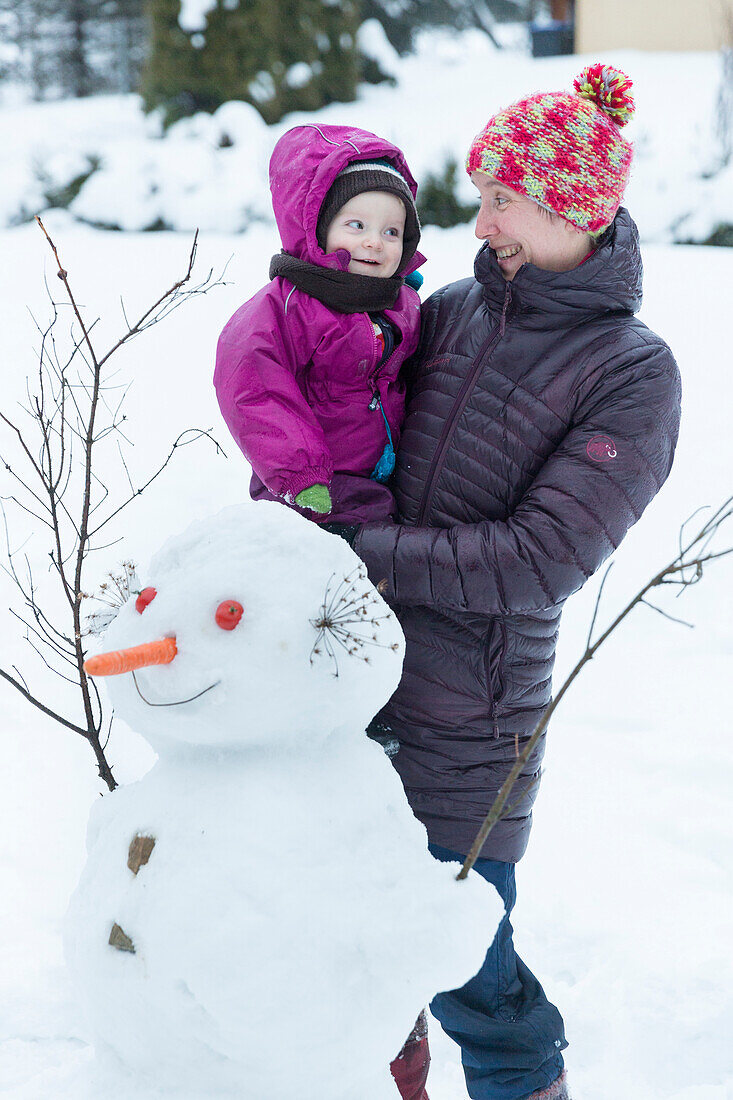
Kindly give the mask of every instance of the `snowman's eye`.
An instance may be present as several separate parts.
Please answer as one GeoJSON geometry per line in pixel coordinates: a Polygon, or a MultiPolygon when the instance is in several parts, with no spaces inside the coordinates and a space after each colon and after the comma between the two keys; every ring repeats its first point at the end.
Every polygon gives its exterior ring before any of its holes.
{"type": "Polygon", "coordinates": [[[141,614],[157,595],[157,590],[153,587],[147,587],[138,594],[135,604],[136,610],[141,614]]]}
{"type": "Polygon", "coordinates": [[[237,626],[241,619],[244,611],[243,606],[237,600],[227,600],[218,605],[215,615],[215,620],[218,626],[225,630],[232,630],[237,626]]]}

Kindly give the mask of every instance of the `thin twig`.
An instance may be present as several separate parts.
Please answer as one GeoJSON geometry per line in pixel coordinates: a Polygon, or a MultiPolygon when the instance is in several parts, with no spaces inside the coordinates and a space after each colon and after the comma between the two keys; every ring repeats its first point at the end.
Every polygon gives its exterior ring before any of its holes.
{"type": "Polygon", "coordinates": [[[594,610],[586,642],[586,649],[591,643],[592,637],[598,613],[605,584],[614,563],[612,561],[606,569],[600,585],[595,603],[594,610]]]}
{"type": "MultiPolygon", "coordinates": [[[[465,879],[496,823],[505,816],[508,798],[537,744],[544,733],[555,710],[584,667],[594,656],[607,639],[639,604],[649,602],[644,599],[652,589],[671,583],[683,586],[683,590],[702,579],[704,567],[713,561],[721,559],[733,553],[733,547],[714,553],[700,553],[696,548],[701,544],[709,545],[709,535],[716,532],[733,514],[732,497],[726,500],[687,544],[683,546],[681,533],[679,543],[681,548],[675,558],[649,580],[629,602],[594,643],[589,641],[584,652],[555,696],[543,711],[532,734],[514,763],[482,824],[457,879],[465,879]],[[692,577],[686,576],[691,570],[692,577]]],[[[596,612],[601,592],[596,601],[596,612]]],[[[683,531],[689,520],[681,526],[683,531]]]]}
{"type": "Polygon", "coordinates": [[[111,728],[111,717],[104,746],[99,736],[106,723],[97,686],[84,672],[85,654],[81,618],[82,578],[90,553],[105,548],[94,541],[100,529],[159,477],[177,449],[205,435],[221,450],[208,432],[191,429],[180,434],[162,466],[135,491],[130,480],[130,495],[93,529],[90,518],[109,505],[110,494],[100,470],[96,446],[114,432],[129,443],[121,427],[126,418],[120,410],[130,384],[126,384],[114,410],[107,398],[116,371],[103,375],[103,368],[120,347],[164,318],[174,307],[222,282],[212,280],[212,271],[200,285],[184,289],[191,280],[199,238],[195,234],[185,273],[131,325],[121,298],[126,330],[103,355],[95,347],[98,318],[89,324],[72,290],[70,279],[57,247],[40,218],[36,220],[55,258],[58,278],[62,283],[69,303],[56,302],[47,280],[43,278],[53,313],[45,329],[30,313],[40,339],[33,393],[31,377],[26,378],[26,401],[18,406],[33,421],[33,435],[25,433],[8,413],[0,411],[0,422],[15,435],[28,476],[17,471],[9,460],[0,460],[18,488],[16,494],[0,497],[4,523],[6,564],[0,566],[13,581],[24,602],[23,613],[11,609],[11,613],[24,629],[24,640],[50,669],[79,688],[83,719],[77,723],[62,716],[35,696],[15,665],[12,672],[1,670],[2,677],[39,709],[64,726],[86,737],[95,753],[99,774],[111,790],[117,786],[105,754],[111,728]],[[3,500],[9,501],[50,532],[49,568],[58,578],[70,616],[70,630],[59,630],[44,613],[26,556],[27,581],[16,568],[18,550],[12,548],[3,500]],[[69,354],[58,349],[53,331],[65,305],[72,313],[69,354]],[[60,660],[74,668],[74,680],[56,666],[60,660]]]}

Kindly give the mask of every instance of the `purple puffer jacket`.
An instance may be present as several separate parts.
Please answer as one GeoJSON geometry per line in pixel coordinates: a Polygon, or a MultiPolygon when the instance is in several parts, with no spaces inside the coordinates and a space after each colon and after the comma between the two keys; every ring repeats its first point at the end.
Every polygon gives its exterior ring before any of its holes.
{"type": "MultiPolygon", "coordinates": [[[[467,853],[486,813],[549,700],[557,634],[563,604],[610,555],[664,483],[671,466],[681,416],[678,366],[666,344],[633,315],[641,301],[642,269],[636,226],[622,208],[610,233],[590,259],[572,271],[558,274],[525,264],[510,284],[504,281],[493,252],[485,245],[476,256],[475,277],[442,288],[425,303],[420,348],[409,368],[407,415],[393,483],[400,523],[364,525],[354,543],[374,582],[385,581],[385,597],[396,607],[407,641],[402,681],[383,714],[401,743],[394,761],[416,815],[426,824],[432,842],[467,853]]],[[[515,863],[526,849],[545,744],[539,741],[482,853],[488,858],[515,863]]],[[[609,681],[608,691],[623,691],[623,686],[609,681]]]]}
{"type": "MultiPolygon", "coordinates": [[[[219,337],[214,381],[223,418],[254,471],[250,490],[253,497],[284,500],[291,504],[300,491],[315,483],[329,484],[335,508],[321,520],[355,523],[388,518],[394,510],[391,491],[369,477],[388,442],[384,420],[373,398],[378,392],[397,447],[404,414],[405,388],[399,373],[404,360],[417,348],[421,304],[415,290],[403,286],[393,309],[383,313],[402,338],[387,361],[377,370],[381,349],[368,314],[342,314],[297,289],[287,279],[277,276],[234,314],[219,337]]],[[[316,225],[321,205],[336,176],[350,161],[387,157],[401,171],[415,195],[417,186],[398,147],[356,128],[307,125],[290,130],[278,143],[269,168],[274,211],[285,251],[298,258],[328,268],[346,271],[351,255],[344,249],[326,255],[316,241],[316,225]]],[[[400,275],[410,274],[425,260],[417,252],[400,275]]]]}

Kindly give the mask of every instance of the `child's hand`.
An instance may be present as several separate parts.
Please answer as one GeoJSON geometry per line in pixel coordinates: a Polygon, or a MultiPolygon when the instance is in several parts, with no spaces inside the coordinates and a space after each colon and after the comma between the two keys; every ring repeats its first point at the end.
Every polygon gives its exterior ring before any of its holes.
{"type": "Polygon", "coordinates": [[[300,507],[307,508],[318,513],[327,514],[332,510],[332,502],[328,488],[322,484],[315,484],[303,490],[296,496],[295,503],[300,507]]]}

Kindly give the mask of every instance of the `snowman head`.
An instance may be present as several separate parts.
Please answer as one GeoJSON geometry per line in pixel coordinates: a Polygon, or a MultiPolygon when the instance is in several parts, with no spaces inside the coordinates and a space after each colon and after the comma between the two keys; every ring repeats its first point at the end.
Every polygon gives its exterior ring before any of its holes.
{"type": "Polygon", "coordinates": [[[324,740],[339,726],[362,729],[393,693],[401,675],[404,640],[398,622],[367,577],[364,565],[344,541],[275,502],[262,502],[228,508],[168,541],[154,558],[141,590],[126,602],[103,636],[104,654],[87,662],[91,675],[106,675],[111,699],[118,715],[159,749],[179,744],[231,747],[304,745],[324,740]]]}

